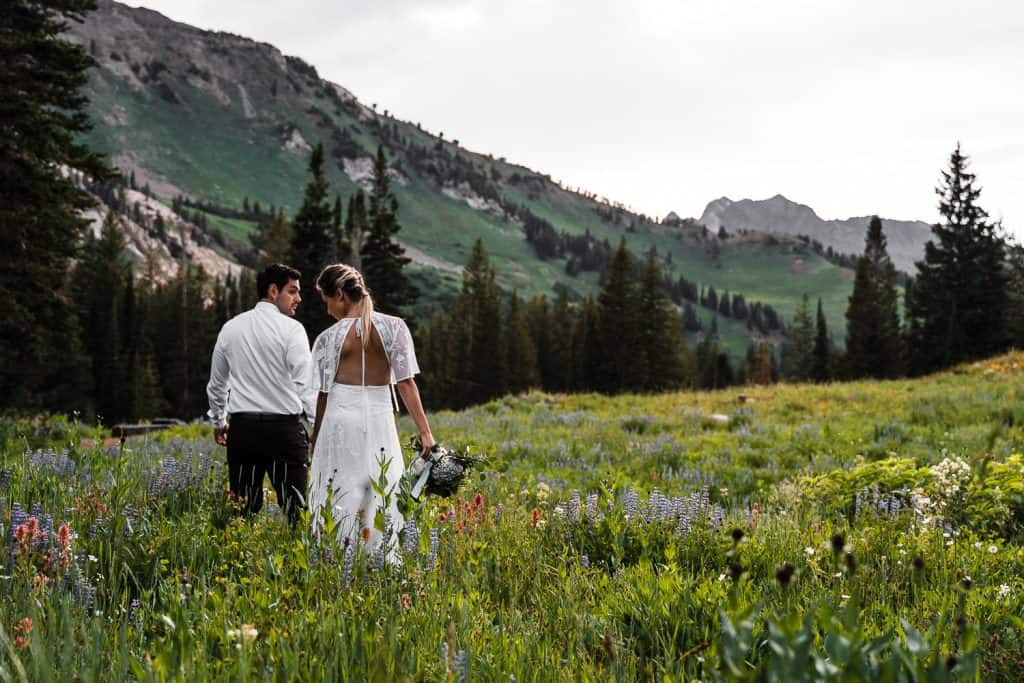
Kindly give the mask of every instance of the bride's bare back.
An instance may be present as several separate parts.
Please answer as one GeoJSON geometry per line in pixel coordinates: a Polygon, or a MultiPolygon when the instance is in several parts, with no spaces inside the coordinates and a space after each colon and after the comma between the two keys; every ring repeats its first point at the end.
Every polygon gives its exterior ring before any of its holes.
{"type": "MultiPolygon", "coordinates": [[[[356,335],[357,324],[353,323],[350,328],[343,343],[335,379],[337,383],[360,386],[362,382],[361,353],[362,340],[356,335]]],[[[367,386],[380,386],[390,384],[391,373],[381,339],[375,327],[371,325],[371,332],[365,352],[366,369],[365,374],[365,382],[367,386]]]]}

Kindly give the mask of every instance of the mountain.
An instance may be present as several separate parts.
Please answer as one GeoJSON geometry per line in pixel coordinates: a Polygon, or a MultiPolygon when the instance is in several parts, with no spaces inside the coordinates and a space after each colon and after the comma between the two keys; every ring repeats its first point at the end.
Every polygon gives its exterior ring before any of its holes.
{"type": "MultiPolygon", "coordinates": [[[[792,317],[803,291],[822,298],[832,331],[840,341],[853,275],[798,238],[753,232],[721,238],[692,219],[659,220],[630,211],[620,203],[557,184],[548,176],[495,155],[467,150],[451,137],[365,105],[348,89],[320,77],[315,67],[270,45],[228,33],[199,30],[150,10],[99,0],[98,9],[69,31],[69,39],[86,46],[97,61],[86,90],[95,127],[85,140],[133,178],[143,197],[164,207],[166,231],[155,230],[145,214],[160,207],[147,203],[136,226],[139,238],[166,239],[168,257],[182,254],[167,234],[188,233],[183,257],[197,260],[210,250],[218,256],[219,273],[233,263],[249,265],[257,261],[252,239],[259,233],[259,220],[245,206],[282,207],[292,215],[301,201],[311,146],[324,143],[328,181],[343,200],[368,183],[374,153],[381,145],[390,160],[394,191],[399,201],[400,239],[414,261],[409,270],[424,294],[418,316],[449,299],[460,285],[460,269],[478,238],[486,245],[502,287],[526,297],[564,289],[576,297],[597,292],[602,264],[621,239],[638,257],[654,251],[672,283],[682,278],[772,306],[784,318],[792,317]]],[[[718,327],[731,353],[742,354],[752,335],[741,320],[721,319],[718,327]]],[[[710,322],[712,311],[699,310],[705,322],[710,322]]]]}
{"type": "MultiPolygon", "coordinates": [[[[708,202],[699,222],[716,231],[723,226],[730,232],[745,230],[764,231],[788,235],[805,235],[842,254],[859,254],[863,252],[865,236],[870,217],[856,217],[843,220],[823,220],[808,206],[794,202],[781,195],[776,195],[770,199],[733,201],[725,197],[708,202]]],[[[900,221],[882,218],[882,222],[890,256],[898,269],[911,274],[915,269],[914,262],[924,257],[924,245],[931,237],[931,225],[920,221],[900,221]]]]}

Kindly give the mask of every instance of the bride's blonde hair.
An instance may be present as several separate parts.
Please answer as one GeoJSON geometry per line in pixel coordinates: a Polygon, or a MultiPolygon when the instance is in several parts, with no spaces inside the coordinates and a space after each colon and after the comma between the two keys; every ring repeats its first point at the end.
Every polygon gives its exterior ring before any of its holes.
{"type": "Polygon", "coordinates": [[[327,297],[332,298],[343,292],[354,303],[361,302],[362,340],[364,348],[368,342],[374,309],[372,297],[361,273],[353,267],[346,264],[338,264],[327,265],[320,273],[316,280],[316,289],[327,297]]]}

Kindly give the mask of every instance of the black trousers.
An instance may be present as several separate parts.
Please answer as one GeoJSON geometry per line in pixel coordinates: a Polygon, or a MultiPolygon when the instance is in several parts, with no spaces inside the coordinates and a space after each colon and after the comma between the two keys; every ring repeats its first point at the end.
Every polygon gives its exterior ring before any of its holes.
{"type": "Polygon", "coordinates": [[[270,420],[254,419],[241,414],[231,416],[227,442],[227,453],[230,489],[240,500],[244,514],[250,515],[259,511],[263,504],[263,483],[265,475],[269,475],[279,503],[285,512],[291,524],[295,524],[306,504],[310,462],[308,433],[298,417],[283,416],[270,420]]]}

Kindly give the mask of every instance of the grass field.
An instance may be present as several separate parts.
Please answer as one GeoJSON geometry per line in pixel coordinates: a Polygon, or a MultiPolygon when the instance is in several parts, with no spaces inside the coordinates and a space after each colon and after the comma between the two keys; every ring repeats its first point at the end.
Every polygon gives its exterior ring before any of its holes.
{"type": "Polygon", "coordinates": [[[1024,676],[1024,403],[1024,354],[1016,353],[916,381],[737,388],[722,392],[610,397],[532,394],[500,400],[466,411],[431,415],[433,431],[443,442],[485,455],[488,461],[468,478],[458,497],[411,506],[399,566],[381,565],[369,554],[288,527],[274,508],[249,521],[232,516],[225,493],[224,455],[200,424],[125,444],[104,446],[101,432],[59,419],[0,421],[0,513],[5,550],[0,556],[0,673],[5,680],[729,680],[1021,680],[1024,676]]]}

